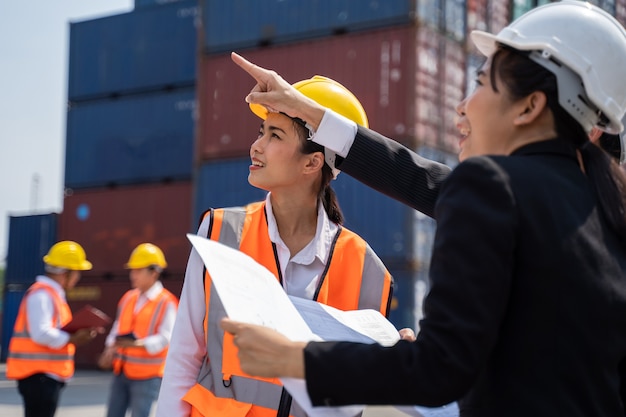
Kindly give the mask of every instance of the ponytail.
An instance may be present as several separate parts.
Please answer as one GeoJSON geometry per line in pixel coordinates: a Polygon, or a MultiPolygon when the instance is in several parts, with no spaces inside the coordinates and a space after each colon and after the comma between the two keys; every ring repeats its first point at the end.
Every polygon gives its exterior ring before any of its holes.
{"type": "Polygon", "coordinates": [[[589,141],[587,141],[580,149],[585,171],[588,177],[592,183],[603,215],[609,224],[615,231],[619,237],[624,247],[626,247],[626,174],[612,158],[603,150],[589,141]]]}
{"type": "MultiPolygon", "coordinates": [[[[324,208],[330,220],[338,225],[342,225],[344,220],[343,214],[339,206],[338,200],[335,192],[330,185],[333,178],[332,170],[328,164],[324,163],[322,170],[322,175],[320,187],[318,194],[318,202],[322,202],[324,208]]],[[[324,153],[324,147],[308,139],[309,133],[303,122],[298,119],[293,119],[296,130],[300,136],[302,145],[301,148],[302,153],[307,154],[318,152],[324,153]]]]}
{"type": "Polygon", "coordinates": [[[320,193],[318,198],[323,204],[325,210],[330,220],[338,225],[342,225],[344,221],[344,217],[339,205],[334,189],[329,185],[333,175],[332,171],[326,163],[323,168],[322,183],[323,185],[320,189],[320,193]]]}

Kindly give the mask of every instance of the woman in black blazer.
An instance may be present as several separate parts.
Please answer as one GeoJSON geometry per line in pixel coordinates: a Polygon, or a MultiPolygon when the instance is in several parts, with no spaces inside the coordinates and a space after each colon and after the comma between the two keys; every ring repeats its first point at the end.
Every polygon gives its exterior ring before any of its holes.
{"type": "MultiPolygon", "coordinates": [[[[371,186],[434,216],[438,223],[430,269],[431,289],[424,301],[424,315],[416,341],[400,341],[392,347],[336,342],[297,344],[268,329],[225,320],[222,327],[234,334],[243,369],[254,375],[304,378],[313,405],[376,404],[413,404],[436,406],[458,400],[461,416],[623,416],[626,349],[626,180],[616,163],[587,139],[594,125],[615,134],[623,128],[620,120],[626,110],[626,31],[607,13],[586,3],[568,0],[534,8],[495,36],[481,32],[471,34],[478,48],[489,58],[477,74],[477,89],[459,104],[460,163],[451,173],[370,131],[355,127],[338,168],[360,179],[368,177],[371,186]],[[438,192],[435,185],[447,176],[438,192]],[[436,205],[428,206],[434,195],[436,205]]],[[[234,60],[258,80],[247,100],[307,121],[319,136],[344,129],[335,116],[296,95],[281,77],[235,56],[234,60]]]]}

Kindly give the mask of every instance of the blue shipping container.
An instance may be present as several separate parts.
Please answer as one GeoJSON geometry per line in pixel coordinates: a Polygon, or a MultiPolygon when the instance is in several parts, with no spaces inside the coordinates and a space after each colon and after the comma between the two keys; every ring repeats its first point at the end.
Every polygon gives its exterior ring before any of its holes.
{"type": "Polygon", "coordinates": [[[67,188],[86,188],[110,185],[155,182],[167,180],[190,180],[192,171],[195,107],[195,90],[190,88],[79,103],[72,106],[68,112],[67,125],[65,184],[67,188]]]}
{"type": "Polygon", "coordinates": [[[44,264],[42,258],[56,241],[57,237],[57,213],[22,216],[9,216],[9,235],[5,277],[5,284],[29,284],[33,282],[36,276],[44,273],[44,264]]]}
{"type": "Polygon", "coordinates": [[[9,342],[13,332],[13,328],[22,299],[28,287],[28,285],[10,284],[5,286],[4,291],[4,298],[2,314],[2,319],[0,331],[1,335],[0,356],[0,362],[6,362],[8,351],[9,342]]]}
{"type": "Polygon", "coordinates": [[[143,7],[161,6],[173,3],[183,1],[181,0],[135,0],[134,5],[136,9],[145,8],[143,7]]]}
{"type": "Polygon", "coordinates": [[[209,53],[225,52],[269,44],[277,44],[332,35],[338,33],[370,29],[409,23],[414,17],[412,0],[379,0],[375,1],[357,0],[213,0],[204,0],[201,7],[204,50],[209,53]]]}
{"type": "Polygon", "coordinates": [[[416,297],[416,273],[409,269],[396,269],[387,267],[394,279],[394,287],[392,300],[388,319],[398,330],[404,328],[410,328],[416,330],[416,297]]]}
{"type": "Polygon", "coordinates": [[[217,160],[204,163],[200,168],[194,187],[195,202],[194,219],[198,221],[203,212],[210,208],[216,208],[242,206],[252,202],[265,199],[266,191],[251,186],[247,180],[249,171],[250,159],[246,158],[228,160],[217,160]]]}
{"type": "Polygon", "coordinates": [[[412,243],[412,239],[414,216],[414,210],[364,185],[346,174],[340,174],[337,179],[330,184],[336,192],[340,207],[344,215],[344,225],[349,229],[357,233],[367,241],[382,260],[392,263],[411,260],[414,258],[412,243]]]}
{"type": "Polygon", "coordinates": [[[199,13],[196,0],[189,0],[93,20],[71,23],[70,32],[68,98],[70,102],[120,94],[158,89],[194,85],[196,77],[196,55],[197,35],[195,22],[199,13]]]}

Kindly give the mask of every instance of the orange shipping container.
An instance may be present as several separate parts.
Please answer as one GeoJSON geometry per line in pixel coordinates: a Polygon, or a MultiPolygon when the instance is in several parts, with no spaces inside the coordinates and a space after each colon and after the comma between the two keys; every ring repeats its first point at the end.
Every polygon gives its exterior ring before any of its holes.
{"type": "Polygon", "coordinates": [[[615,5],[615,16],[616,18],[621,24],[626,26],[626,0],[616,0],[615,5]]]}
{"type": "Polygon", "coordinates": [[[487,31],[494,33],[498,33],[511,22],[511,2],[499,1],[489,1],[488,16],[488,24],[487,31]]]}
{"type": "Polygon", "coordinates": [[[63,211],[59,217],[58,233],[61,240],[75,240],[84,247],[88,258],[93,264],[93,270],[82,273],[85,278],[96,277],[127,276],[127,272],[123,267],[133,249],[139,244],[145,242],[154,243],[162,249],[168,262],[167,273],[173,275],[183,275],[191,247],[185,235],[192,230],[191,209],[192,187],[191,182],[180,182],[163,184],[149,184],[138,186],[67,191],[63,211]]]}
{"type": "Polygon", "coordinates": [[[462,101],[465,96],[466,90],[466,54],[462,44],[450,39],[446,39],[445,44],[442,61],[442,71],[440,72],[443,77],[441,84],[443,93],[442,96],[443,101],[442,108],[443,130],[440,141],[443,145],[438,148],[453,151],[458,148],[459,133],[456,127],[456,120],[457,116],[456,109],[457,105],[462,101]]]}
{"type": "MultiPolygon", "coordinates": [[[[445,47],[445,36],[427,27],[404,26],[356,34],[339,35],[310,41],[244,51],[243,56],[260,65],[277,71],[291,83],[316,75],[325,75],[342,83],[360,99],[369,117],[370,126],[375,130],[412,148],[423,145],[453,152],[457,151],[457,143],[446,143],[442,122],[445,91],[440,84],[441,70],[445,57],[441,52],[445,47]]],[[[199,104],[197,147],[198,162],[228,157],[247,156],[250,145],[256,136],[260,122],[249,110],[243,99],[254,85],[254,81],[231,61],[229,54],[203,56],[200,60],[200,73],[197,93],[199,104]]],[[[464,62],[460,67],[464,73],[464,62]]]]}

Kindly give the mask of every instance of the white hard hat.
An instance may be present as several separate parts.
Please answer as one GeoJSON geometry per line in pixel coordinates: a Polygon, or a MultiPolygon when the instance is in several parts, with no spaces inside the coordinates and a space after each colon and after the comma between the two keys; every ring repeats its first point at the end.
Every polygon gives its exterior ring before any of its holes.
{"type": "Polygon", "coordinates": [[[531,10],[514,21],[495,35],[480,31],[472,31],[471,38],[481,53],[489,57],[497,48],[497,44],[503,44],[522,51],[535,51],[530,54],[529,58],[554,73],[557,79],[560,105],[580,123],[588,133],[595,126],[610,133],[619,133],[623,130],[622,118],[626,110],[626,31],[618,21],[602,9],[585,2],[574,0],[563,0],[556,3],[550,3],[531,10]]]}

